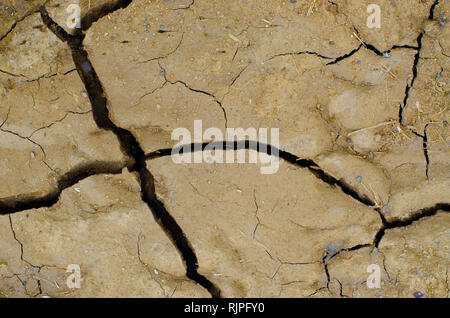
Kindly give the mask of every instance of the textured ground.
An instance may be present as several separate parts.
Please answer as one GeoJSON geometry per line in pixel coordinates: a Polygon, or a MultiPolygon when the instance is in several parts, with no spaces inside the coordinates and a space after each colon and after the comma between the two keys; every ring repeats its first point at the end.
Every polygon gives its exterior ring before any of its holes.
{"type": "Polygon", "coordinates": [[[0,297],[415,297],[447,297],[450,235],[449,75],[450,51],[450,1],[415,0],[387,1],[346,0],[250,1],[227,0],[79,1],[82,16],[81,29],[68,28],[66,7],[75,1],[66,0],[0,1],[0,204],[0,297]],[[170,156],[172,130],[180,126],[193,130],[194,120],[203,120],[203,128],[280,128],[280,168],[274,175],[261,175],[259,164],[175,164],[170,156]],[[381,29],[367,28],[368,4],[377,2],[382,10],[381,29]],[[70,289],[66,284],[68,264],[81,265],[81,288],[70,289]],[[381,288],[369,288],[366,284],[371,263],[381,267],[381,288]]]}

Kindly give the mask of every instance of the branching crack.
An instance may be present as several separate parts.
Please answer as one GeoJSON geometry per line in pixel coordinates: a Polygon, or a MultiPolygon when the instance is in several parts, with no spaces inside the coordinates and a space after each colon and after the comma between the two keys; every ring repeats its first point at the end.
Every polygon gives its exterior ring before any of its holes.
{"type": "MultiPolygon", "coordinates": [[[[142,199],[149,207],[154,217],[170,238],[182,256],[186,266],[186,276],[207,289],[213,297],[221,297],[221,291],[205,277],[198,273],[197,257],[189,241],[180,227],[157,196],[154,177],[146,166],[146,161],[170,155],[174,150],[180,153],[186,150],[192,152],[199,150],[203,151],[209,143],[180,146],[179,149],[160,149],[146,155],[133,134],[128,130],[118,127],[109,117],[107,96],[83,46],[84,31],[88,30],[92,24],[104,16],[129,5],[131,0],[118,0],[93,9],[82,18],[81,29],[70,35],[50,18],[44,6],[39,9],[44,24],[62,41],[68,44],[71,50],[76,69],[86,88],[91,102],[94,120],[99,128],[113,132],[119,141],[123,152],[133,161],[126,166],[130,172],[136,172],[140,182],[142,199]]],[[[0,199],[0,215],[8,215],[14,239],[21,245],[21,260],[23,261],[23,245],[16,237],[11,218],[12,213],[35,208],[50,207],[58,201],[63,190],[90,176],[100,174],[119,174],[124,165],[116,162],[96,162],[75,168],[59,178],[56,189],[47,195],[37,198],[18,196],[0,199]]],[[[329,291],[330,279],[328,261],[343,251],[351,251],[370,246],[377,248],[385,233],[389,229],[409,226],[414,222],[423,218],[435,215],[441,210],[450,212],[450,203],[439,203],[432,207],[419,210],[406,219],[387,221],[379,208],[375,208],[382,221],[382,226],[375,236],[373,244],[362,244],[340,250],[332,254],[326,253],[321,260],[327,277],[327,287],[329,291]]],[[[371,199],[359,193],[342,179],[337,179],[320,168],[313,160],[300,158],[293,154],[277,149],[278,157],[296,166],[307,169],[316,177],[331,186],[337,186],[346,194],[367,206],[375,206],[371,199]]],[[[405,97],[399,111],[399,121],[402,125],[403,111],[407,105],[410,91],[417,77],[417,70],[425,30],[417,37],[417,46],[404,45],[394,46],[389,50],[382,52],[372,45],[360,40],[361,44],[350,52],[331,61],[327,65],[335,64],[359,51],[363,46],[378,55],[384,56],[392,50],[403,48],[417,50],[414,58],[412,79],[405,89],[405,97]]],[[[251,149],[271,155],[272,146],[246,140],[231,142],[213,142],[217,145],[227,150],[251,149]]],[[[166,82],[173,84],[180,83],[192,91],[210,96],[222,108],[225,119],[225,127],[227,127],[227,116],[224,107],[215,95],[206,91],[192,88],[181,80],[171,82],[165,78],[166,82]]],[[[424,135],[416,134],[423,139],[423,146],[427,165],[426,174],[428,179],[429,164],[427,126],[425,126],[424,135]]],[[[332,59],[315,52],[308,51],[295,53],[284,53],[273,56],[269,60],[279,56],[298,54],[312,54],[324,59],[332,59]]],[[[9,110],[6,119],[0,124],[0,130],[29,140],[34,143],[30,138],[36,131],[28,137],[23,137],[13,132],[1,128],[8,118],[9,110]]],[[[253,237],[260,222],[258,215],[258,207],[255,194],[254,199],[256,207],[255,216],[258,222],[253,233],[253,237]]],[[[434,18],[434,10],[440,0],[435,0],[430,10],[429,20],[434,18]]],[[[0,70],[1,73],[16,77],[23,76],[0,70]]],[[[244,67],[233,80],[231,87],[245,69],[244,67]]],[[[9,34],[16,25],[17,20],[11,28],[0,40],[9,34]]],[[[183,39],[183,33],[180,41],[171,54],[177,50],[183,39]]],[[[159,61],[168,55],[146,61],[157,60],[161,68],[159,61]]],[[[188,6],[178,9],[186,9],[195,4],[193,0],[188,6]]],[[[39,292],[42,293],[40,281],[38,281],[39,292]]],[[[340,285],[340,295],[342,296],[342,284],[338,281],[340,285]]],[[[137,248],[140,253],[138,236],[137,248]]]]}
{"type": "MultiPolygon", "coordinates": [[[[167,82],[173,85],[179,83],[185,86],[188,90],[206,95],[212,98],[212,99],[221,109],[223,113],[224,117],[225,124],[225,128],[227,128],[227,122],[228,122],[227,118],[227,114],[225,109],[223,106],[221,101],[213,94],[209,92],[202,90],[193,88],[182,80],[172,81],[168,80],[167,77],[166,71],[163,67],[158,60],[159,67],[160,67],[163,72],[166,83],[167,82]]],[[[246,69],[244,68],[238,75],[237,77],[239,77],[241,73],[246,69]]],[[[232,82],[234,83],[237,78],[232,82]]]]}
{"type": "MultiPolygon", "coordinates": [[[[405,92],[404,100],[403,101],[403,105],[400,105],[399,116],[399,122],[402,126],[403,118],[403,112],[407,105],[409,97],[410,90],[413,86],[416,80],[418,73],[418,65],[420,58],[422,46],[422,41],[426,31],[424,29],[419,35],[416,41],[418,46],[415,48],[417,51],[414,57],[412,72],[413,76],[410,83],[406,85],[405,92]]],[[[435,0],[430,9],[429,20],[434,20],[434,11],[436,7],[439,3],[439,0],[435,0]]]]}
{"type": "Polygon", "coordinates": [[[429,217],[436,215],[438,211],[442,211],[449,212],[450,210],[450,203],[438,203],[432,207],[421,209],[412,213],[409,217],[405,219],[401,219],[393,220],[388,222],[384,216],[378,208],[376,210],[379,214],[382,220],[383,225],[382,226],[376,235],[373,244],[374,248],[378,248],[379,244],[381,241],[386,231],[390,229],[397,228],[406,227],[410,225],[414,222],[420,220],[424,218],[429,217]]]}
{"type": "MultiPolygon", "coordinates": [[[[197,272],[198,262],[194,251],[190,243],[181,228],[167,210],[163,203],[158,198],[156,193],[154,177],[148,169],[146,165],[146,157],[144,152],[134,135],[129,131],[115,125],[109,117],[108,102],[104,89],[88,57],[88,54],[83,46],[83,35],[69,35],[50,18],[45,8],[43,6],[40,11],[44,24],[71,48],[73,60],[79,75],[88,93],[91,102],[94,120],[99,128],[113,132],[118,139],[123,152],[129,157],[134,158],[134,163],[128,168],[130,172],[136,172],[140,183],[142,200],[147,204],[155,219],[161,226],[172,241],[181,255],[186,265],[186,276],[199,284],[208,290],[213,297],[220,297],[221,293],[219,289],[205,277],[197,272]]],[[[129,4],[132,1],[120,1],[114,6],[107,6],[105,10],[109,10],[106,14],[110,13],[129,4]]],[[[84,19],[83,25],[85,29],[89,27],[95,19],[84,19]]],[[[105,14],[99,14],[94,17],[99,18],[105,14]]]]}

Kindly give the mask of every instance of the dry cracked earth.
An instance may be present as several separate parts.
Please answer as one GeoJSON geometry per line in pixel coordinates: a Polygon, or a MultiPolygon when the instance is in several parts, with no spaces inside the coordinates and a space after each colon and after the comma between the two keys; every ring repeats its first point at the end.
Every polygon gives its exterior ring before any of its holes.
{"type": "MultiPolygon", "coordinates": [[[[0,297],[423,297],[448,297],[450,218],[449,119],[450,1],[442,0],[315,0],[214,0],[136,0],[132,1],[96,0],[2,0],[0,4],[0,297]],[[194,120],[201,120],[205,128],[269,127],[279,129],[280,168],[276,174],[260,174],[260,164],[174,163],[170,155],[172,130],[182,126],[192,131],[194,120]],[[381,28],[367,27],[367,7],[372,1],[381,7],[381,28]],[[80,265],[81,288],[70,288],[67,284],[69,264],[80,265]],[[80,27],[71,29],[66,8],[74,2],[81,7],[80,27]],[[380,267],[381,283],[376,289],[366,285],[371,263],[380,267]]],[[[243,151],[264,151],[246,142],[243,151]]]]}

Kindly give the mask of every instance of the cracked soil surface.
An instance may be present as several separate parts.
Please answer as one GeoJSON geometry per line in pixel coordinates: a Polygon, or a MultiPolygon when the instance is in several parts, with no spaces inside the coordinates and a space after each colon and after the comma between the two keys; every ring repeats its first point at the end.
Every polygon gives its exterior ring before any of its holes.
{"type": "MultiPolygon", "coordinates": [[[[0,0],[0,235],[0,297],[422,297],[449,297],[450,219],[449,91],[450,87],[450,0],[333,0],[214,0],[78,0],[0,0]],[[260,174],[260,164],[174,163],[170,156],[172,131],[181,126],[193,132],[194,120],[202,120],[204,130],[215,126],[225,134],[227,128],[279,128],[279,167],[275,175],[260,174]],[[367,6],[374,1],[381,7],[381,28],[367,28],[367,6]],[[67,6],[77,2],[81,9],[81,28],[69,29],[67,6]],[[80,265],[81,287],[72,289],[67,284],[69,264],[80,265]],[[380,267],[381,285],[370,289],[366,283],[371,263],[380,267]]],[[[248,142],[226,144],[247,154],[265,150],[248,142]]],[[[192,152],[201,154],[204,150],[188,145],[192,152]]]]}

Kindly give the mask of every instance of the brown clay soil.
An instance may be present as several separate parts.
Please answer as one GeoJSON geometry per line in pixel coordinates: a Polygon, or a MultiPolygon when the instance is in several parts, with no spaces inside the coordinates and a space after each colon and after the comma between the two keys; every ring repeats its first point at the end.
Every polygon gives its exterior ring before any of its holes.
{"type": "MultiPolygon", "coordinates": [[[[449,127],[450,1],[438,0],[213,0],[91,0],[2,0],[0,4],[0,297],[415,297],[449,297],[450,185],[449,127]],[[202,120],[204,130],[213,126],[225,133],[226,128],[279,128],[280,167],[275,174],[261,174],[259,163],[174,163],[170,155],[172,130],[183,126],[192,132],[194,120],[202,120]],[[381,28],[367,27],[367,6],[373,2],[381,7],[381,28]],[[81,8],[81,28],[69,29],[67,7],[76,2],[81,8]],[[67,283],[69,264],[81,266],[81,288],[70,288],[67,283]],[[369,265],[379,265],[381,276],[380,288],[368,288],[369,265]]],[[[255,151],[248,142],[245,152],[255,151]]]]}

